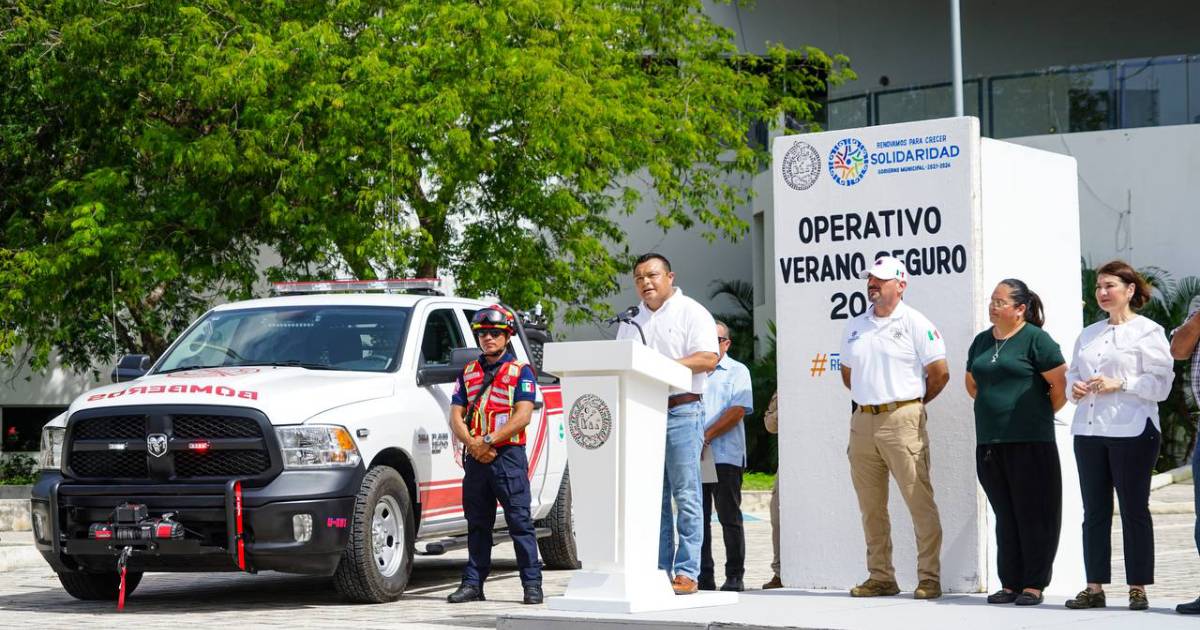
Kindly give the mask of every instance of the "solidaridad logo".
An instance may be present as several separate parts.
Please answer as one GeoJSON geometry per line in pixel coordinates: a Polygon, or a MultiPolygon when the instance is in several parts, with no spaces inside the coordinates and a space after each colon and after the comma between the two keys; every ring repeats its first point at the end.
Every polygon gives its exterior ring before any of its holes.
{"type": "Polygon", "coordinates": [[[601,398],[593,394],[584,394],[578,398],[572,407],[568,416],[568,424],[569,432],[574,442],[581,447],[590,450],[598,449],[606,443],[612,431],[612,413],[606,402],[601,398]]]}
{"type": "Polygon", "coordinates": [[[854,138],[845,138],[836,143],[830,153],[828,161],[828,166],[830,174],[835,183],[844,186],[852,186],[862,180],[868,170],[869,154],[863,143],[854,138]]]}
{"type": "Polygon", "coordinates": [[[810,144],[800,141],[790,147],[783,158],[781,168],[783,180],[791,188],[798,191],[807,190],[818,180],[821,170],[821,162],[819,154],[810,144]]]}

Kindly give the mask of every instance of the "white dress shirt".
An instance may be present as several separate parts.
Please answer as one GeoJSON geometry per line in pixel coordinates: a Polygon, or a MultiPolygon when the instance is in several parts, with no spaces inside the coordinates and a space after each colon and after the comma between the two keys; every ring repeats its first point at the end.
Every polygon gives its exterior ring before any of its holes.
{"type": "Polygon", "coordinates": [[[876,405],[924,398],[925,392],[925,366],[946,356],[945,343],[939,331],[924,315],[901,301],[887,318],[876,317],[873,306],[847,323],[840,351],[840,362],[851,370],[851,398],[859,404],[876,405]]]}
{"type": "MultiPolygon", "coordinates": [[[[644,302],[640,302],[638,315],[632,319],[642,328],[647,346],[656,350],[668,358],[677,360],[698,352],[718,353],[717,329],[712,315],[696,301],[684,295],[680,288],[675,287],[674,292],[656,311],[652,311],[644,302]]],[[[615,338],[641,341],[638,331],[634,326],[622,322],[615,338]]],[[[692,374],[691,393],[702,394],[707,376],[705,371],[692,374]]],[[[671,394],[683,393],[672,388],[671,394]]]]}
{"type": "Polygon", "coordinates": [[[1174,368],[1169,345],[1162,326],[1143,316],[1136,316],[1125,324],[1113,325],[1106,320],[1087,326],[1077,339],[1067,377],[1068,389],[1076,382],[1084,382],[1096,375],[1126,381],[1125,390],[1111,393],[1090,393],[1078,401],[1072,426],[1072,434],[1085,436],[1134,437],[1143,434],[1147,420],[1161,431],[1157,403],[1168,398],[1174,376],[1174,368]]]}

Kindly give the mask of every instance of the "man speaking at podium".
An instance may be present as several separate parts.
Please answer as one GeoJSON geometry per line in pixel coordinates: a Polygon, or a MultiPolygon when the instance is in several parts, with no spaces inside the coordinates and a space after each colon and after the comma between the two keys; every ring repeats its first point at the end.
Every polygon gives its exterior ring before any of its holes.
{"type": "Polygon", "coordinates": [[[641,299],[640,310],[631,320],[637,327],[626,321],[618,328],[617,339],[641,340],[643,333],[647,346],[687,367],[693,373],[689,391],[672,391],[667,402],[668,409],[662,507],[660,527],[659,568],[671,574],[673,591],[679,595],[695,593],[698,587],[703,537],[700,460],[703,441],[704,408],[701,402],[707,373],[715,369],[718,362],[717,330],[714,319],[706,309],[673,285],[675,276],[667,259],[658,253],[647,253],[638,258],[634,267],[634,285],[641,299]],[[672,519],[671,501],[673,497],[679,514],[672,519]],[[678,529],[677,546],[674,532],[678,529]]]}

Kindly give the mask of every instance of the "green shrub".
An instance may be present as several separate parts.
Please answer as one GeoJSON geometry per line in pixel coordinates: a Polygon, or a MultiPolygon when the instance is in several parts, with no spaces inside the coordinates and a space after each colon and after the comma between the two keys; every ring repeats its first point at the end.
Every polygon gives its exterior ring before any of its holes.
{"type": "Polygon", "coordinates": [[[742,491],[771,491],[773,487],[776,475],[774,474],[758,472],[746,472],[743,476],[743,480],[742,491]]]}
{"type": "Polygon", "coordinates": [[[28,456],[19,454],[0,459],[0,485],[23,485],[32,484],[36,475],[36,461],[28,456]]]}

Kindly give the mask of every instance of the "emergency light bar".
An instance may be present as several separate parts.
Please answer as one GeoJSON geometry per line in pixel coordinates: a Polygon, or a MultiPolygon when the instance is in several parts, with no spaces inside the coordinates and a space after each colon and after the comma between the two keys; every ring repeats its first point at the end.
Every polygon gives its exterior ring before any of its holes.
{"type": "Polygon", "coordinates": [[[355,293],[372,292],[395,293],[414,292],[440,294],[441,282],[440,278],[413,278],[409,279],[304,281],[300,282],[278,282],[272,284],[272,293],[276,295],[290,295],[328,293],[355,293]]]}

